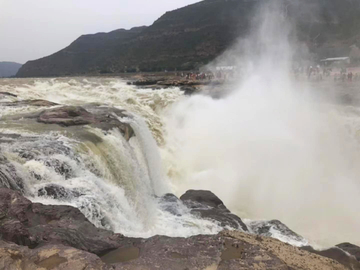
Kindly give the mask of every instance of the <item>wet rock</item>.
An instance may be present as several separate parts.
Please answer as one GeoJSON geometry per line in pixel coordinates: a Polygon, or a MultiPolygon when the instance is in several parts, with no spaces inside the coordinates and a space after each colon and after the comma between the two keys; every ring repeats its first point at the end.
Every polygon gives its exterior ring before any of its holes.
{"type": "Polygon", "coordinates": [[[307,246],[302,248],[302,249],[315,254],[332,259],[338,262],[343,265],[348,269],[353,270],[360,270],[360,264],[358,260],[353,256],[347,253],[343,250],[338,247],[334,247],[329,249],[319,251],[309,246],[307,246]]]}
{"type": "Polygon", "coordinates": [[[171,193],[167,194],[166,194],[160,198],[160,206],[163,210],[168,212],[176,216],[181,216],[182,214],[182,208],[185,207],[181,200],[180,200],[173,194],[169,194],[171,193]]]}
{"type": "Polygon", "coordinates": [[[191,209],[191,213],[205,219],[213,220],[219,222],[222,227],[228,227],[236,229],[241,229],[244,231],[248,231],[247,227],[238,216],[235,215],[230,212],[223,203],[216,195],[209,191],[197,190],[190,190],[180,197],[180,199],[187,207],[191,209]]]}
{"type": "Polygon", "coordinates": [[[350,243],[343,243],[338,245],[337,246],[337,247],[356,257],[357,260],[360,261],[360,247],[357,246],[350,243]]]}
{"type": "Polygon", "coordinates": [[[250,230],[251,231],[256,234],[261,236],[272,237],[277,238],[280,234],[282,239],[278,239],[284,241],[285,241],[289,243],[301,245],[307,245],[307,241],[301,236],[296,233],[290,229],[284,224],[281,222],[277,220],[273,220],[269,221],[254,221],[247,223],[248,226],[250,230]]]}
{"type": "Polygon", "coordinates": [[[71,178],[73,176],[73,172],[71,166],[65,162],[62,161],[54,158],[51,158],[45,161],[45,165],[48,167],[53,168],[56,173],[63,176],[66,180],[71,178]]]}
{"type": "Polygon", "coordinates": [[[134,135],[134,131],[129,124],[121,122],[118,117],[125,117],[124,111],[119,109],[99,106],[93,105],[88,105],[83,107],[77,106],[66,106],[43,111],[37,117],[37,121],[41,123],[50,124],[57,124],[65,127],[81,125],[91,125],[106,131],[110,130],[117,127],[127,140],[128,140],[134,135]]]}
{"type": "Polygon", "coordinates": [[[192,86],[182,86],[180,89],[182,92],[183,90],[185,95],[190,95],[194,94],[197,90],[198,89],[192,86]]]}
{"type": "Polygon", "coordinates": [[[24,192],[25,188],[24,183],[21,178],[18,174],[16,169],[14,165],[4,156],[0,154],[0,188],[8,188],[13,190],[17,190],[23,192],[24,192]]]}
{"type": "Polygon", "coordinates": [[[62,126],[85,125],[95,123],[95,116],[90,113],[81,107],[73,106],[66,106],[62,107],[44,111],[41,113],[37,119],[37,121],[42,123],[49,124],[57,124],[62,126]]]}
{"type": "Polygon", "coordinates": [[[80,191],[66,189],[65,187],[58,185],[54,184],[50,184],[43,187],[38,190],[38,195],[39,197],[43,196],[47,196],[57,200],[68,201],[75,197],[79,197],[82,195],[80,191]]]}
{"type": "Polygon", "coordinates": [[[12,134],[0,133],[0,143],[11,143],[20,138],[21,138],[21,135],[19,134],[12,134]]]}
{"type": "Polygon", "coordinates": [[[0,269],[15,270],[21,269],[24,270],[51,269],[66,270],[68,269],[75,270],[81,270],[85,269],[90,270],[107,270],[113,268],[101,261],[99,257],[93,254],[62,245],[47,245],[34,249],[29,249],[29,248],[0,240],[0,269]]]}
{"type": "Polygon", "coordinates": [[[78,209],[68,206],[51,206],[34,203],[23,197],[19,192],[3,188],[0,191],[0,234],[3,240],[12,242],[17,244],[34,248],[40,245],[50,244],[61,244],[97,254],[119,247],[123,236],[119,234],[115,234],[109,231],[97,228],[87,220],[84,216],[78,209]]]}
{"type": "Polygon", "coordinates": [[[26,106],[45,107],[50,107],[55,106],[60,104],[55,103],[45,100],[38,99],[36,100],[26,100],[10,102],[2,102],[1,101],[0,106],[4,106],[19,107],[26,106]]]}
{"type": "Polygon", "coordinates": [[[17,95],[7,92],[0,92],[0,95],[6,96],[17,97],[17,95]]]}
{"type": "Polygon", "coordinates": [[[157,84],[159,80],[157,79],[143,79],[139,80],[132,82],[133,85],[138,86],[146,86],[153,85],[157,84]]]}

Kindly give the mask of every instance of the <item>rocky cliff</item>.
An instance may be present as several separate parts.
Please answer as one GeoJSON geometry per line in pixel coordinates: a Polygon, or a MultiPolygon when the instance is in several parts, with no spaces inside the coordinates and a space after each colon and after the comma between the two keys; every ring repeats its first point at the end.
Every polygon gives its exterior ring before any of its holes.
{"type": "MultiPolygon", "coordinates": [[[[248,33],[250,24],[255,10],[263,0],[206,0],[195,4],[166,13],[150,26],[90,35],[81,36],[66,48],[48,57],[26,63],[16,75],[20,77],[41,76],[53,76],[129,72],[140,71],[183,70],[192,69],[207,63],[223,52],[227,48],[239,37],[244,36],[248,33]]],[[[297,37],[308,45],[312,51],[321,57],[348,54],[350,45],[356,44],[359,38],[360,12],[360,3],[356,1],[332,0],[301,1],[297,0],[283,0],[284,13],[294,20],[297,37]]]]}
{"type": "Polygon", "coordinates": [[[8,77],[15,76],[22,65],[14,62],[0,62],[0,77],[8,77]]]}

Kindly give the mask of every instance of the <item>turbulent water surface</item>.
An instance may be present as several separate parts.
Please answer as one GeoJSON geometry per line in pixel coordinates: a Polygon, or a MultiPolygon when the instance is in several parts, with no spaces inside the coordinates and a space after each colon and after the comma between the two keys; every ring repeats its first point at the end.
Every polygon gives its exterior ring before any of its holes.
{"type": "Polygon", "coordinates": [[[186,208],[179,206],[182,216],[176,216],[162,210],[164,206],[156,197],[172,190],[161,160],[159,148],[164,146],[162,112],[168,105],[179,99],[182,94],[178,89],[169,89],[165,91],[138,90],[117,79],[81,78],[66,79],[4,79],[0,81],[0,90],[18,95],[18,97],[4,97],[2,102],[32,99],[43,99],[66,105],[81,105],[96,103],[127,110],[129,116],[121,121],[130,123],[136,134],[128,143],[117,129],[107,132],[94,128],[80,128],[76,127],[64,128],[55,125],[27,124],[27,120],[11,121],[4,120],[13,115],[33,112],[45,109],[33,106],[25,106],[15,107],[1,106],[1,115],[3,119],[0,124],[1,132],[11,141],[2,143],[1,150],[14,165],[25,181],[25,190],[32,201],[48,204],[68,204],[78,208],[97,226],[107,228],[131,236],[151,236],[157,234],[173,236],[188,236],[201,233],[216,233],[221,229],[218,225],[209,221],[197,219],[188,213],[186,208]],[[65,197],[55,200],[38,192],[49,183],[57,184],[72,192],[65,197]],[[8,138],[5,134],[21,134],[21,138],[8,138]]]}

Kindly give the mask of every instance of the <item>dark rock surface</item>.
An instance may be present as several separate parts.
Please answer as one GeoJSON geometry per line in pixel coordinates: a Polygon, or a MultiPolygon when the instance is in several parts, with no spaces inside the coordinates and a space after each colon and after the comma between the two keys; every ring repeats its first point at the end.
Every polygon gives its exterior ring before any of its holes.
{"type": "Polygon", "coordinates": [[[0,95],[6,96],[17,97],[17,95],[7,92],[0,92],[0,95]]]}
{"type": "Polygon", "coordinates": [[[41,123],[50,124],[57,124],[62,126],[87,125],[91,125],[100,128],[104,130],[109,130],[117,127],[128,141],[134,134],[134,132],[130,125],[119,121],[119,120],[116,116],[120,117],[124,117],[124,111],[118,109],[106,107],[94,106],[89,106],[85,108],[78,106],[67,106],[46,110],[40,113],[37,117],[37,121],[41,123]]]}
{"type": "Polygon", "coordinates": [[[23,197],[20,192],[2,188],[0,191],[0,231],[1,239],[32,248],[46,244],[60,244],[69,246],[96,254],[100,254],[108,250],[119,247],[123,236],[112,232],[97,228],[87,220],[84,216],[78,209],[68,206],[50,206],[34,203],[23,197]]]}
{"type": "Polygon", "coordinates": [[[17,107],[26,106],[45,107],[50,107],[58,105],[59,104],[55,103],[45,100],[38,99],[34,100],[25,100],[10,102],[1,102],[0,105],[2,106],[17,107]]]}
{"type": "Polygon", "coordinates": [[[24,186],[23,182],[21,178],[18,174],[13,164],[9,162],[9,161],[5,156],[1,155],[0,156],[0,188],[8,188],[14,190],[22,191],[24,190],[24,186]]]}
{"type": "Polygon", "coordinates": [[[337,246],[337,247],[356,257],[357,260],[360,261],[360,247],[352,244],[350,243],[343,243],[338,245],[337,246]]]}
{"type": "MultiPolygon", "coordinates": [[[[164,270],[205,269],[210,270],[255,269],[259,270],[318,269],[328,269],[343,270],[347,268],[333,260],[326,258],[327,254],[315,255],[283,243],[275,239],[234,231],[225,231],[217,235],[200,235],[187,238],[173,238],[162,236],[157,236],[147,239],[126,238],[121,235],[97,228],[90,223],[79,210],[68,206],[47,206],[36,203],[32,203],[18,192],[9,189],[1,188],[0,193],[0,269],[109,269],[148,270],[157,269],[164,270]]],[[[210,192],[200,191],[189,191],[184,196],[188,202],[193,201],[208,207],[217,208],[224,207],[222,201],[210,192]]],[[[177,202],[178,198],[169,194],[163,197],[167,202],[177,202]]],[[[354,264],[343,264],[352,268],[354,264]]]]}
{"type": "Polygon", "coordinates": [[[44,111],[38,116],[37,121],[42,123],[49,124],[56,124],[64,126],[83,125],[91,124],[96,122],[95,116],[90,113],[81,107],[71,106],[66,106],[57,108],[44,111]]]}
{"type": "MultiPolygon", "coordinates": [[[[102,106],[94,104],[87,104],[82,107],[80,106],[61,106],[26,114],[20,114],[5,116],[1,119],[8,121],[20,121],[24,119],[27,121],[23,124],[31,125],[30,119],[36,120],[38,123],[47,124],[56,124],[63,127],[90,125],[97,128],[107,131],[115,128],[119,129],[123,136],[128,140],[135,135],[133,130],[130,125],[119,120],[119,118],[128,117],[125,111],[115,108],[106,106],[102,106]]],[[[56,104],[47,101],[39,100],[32,100],[26,101],[0,103],[0,105],[11,106],[47,106],[52,107],[56,104]]],[[[78,134],[82,133],[79,130],[78,134]]]]}
{"type": "Polygon", "coordinates": [[[360,270],[360,264],[358,260],[353,256],[348,254],[343,250],[337,247],[329,248],[331,249],[321,250],[316,250],[313,248],[309,246],[305,247],[302,247],[302,249],[315,254],[332,259],[338,262],[343,265],[348,269],[355,270],[360,270]]]}
{"type": "Polygon", "coordinates": [[[220,223],[222,227],[228,227],[236,229],[241,229],[244,231],[248,231],[247,227],[238,216],[235,215],[230,212],[223,203],[216,195],[209,191],[197,190],[190,190],[180,197],[180,199],[187,207],[191,209],[191,213],[200,217],[206,219],[214,220],[220,223]]]}
{"type": "Polygon", "coordinates": [[[66,201],[68,201],[72,198],[74,197],[78,197],[82,195],[81,192],[74,190],[70,190],[63,187],[59,185],[51,184],[50,184],[38,190],[38,195],[39,197],[43,196],[47,196],[52,198],[55,199],[66,201]]]}

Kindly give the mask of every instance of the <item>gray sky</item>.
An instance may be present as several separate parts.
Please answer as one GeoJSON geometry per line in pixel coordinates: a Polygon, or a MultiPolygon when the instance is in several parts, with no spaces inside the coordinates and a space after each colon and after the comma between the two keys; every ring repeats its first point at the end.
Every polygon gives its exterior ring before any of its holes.
{"type": "Polygon", "coordinates": [[[123,28],[127,29],[135,26],[150,25],[165,12],[200,1],[201,0],[88,0],[0,0],[0,61],[12,61],[22,63],[49,55],[67,46],[78,37],[83,34],[89,34],[99,32],[108,32],[116,29],[123,28]]]}

